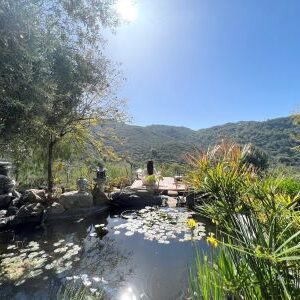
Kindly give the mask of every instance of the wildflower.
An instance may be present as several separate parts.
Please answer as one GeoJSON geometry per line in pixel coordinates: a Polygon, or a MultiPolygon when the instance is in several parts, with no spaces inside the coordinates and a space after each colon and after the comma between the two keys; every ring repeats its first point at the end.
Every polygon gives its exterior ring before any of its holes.
{"type": "Polygon", "coordinates": [[[196,226],[196,221],[193,219],[191,218],[187,220],[187,224],[189,228],[193,230],[196,226]]]}
{"type": "Polygon", "coordinates": [[[244,206],[240,205],[235,208],[235,212],[237,212],[237,213],[241,211],[243,207],[244,206]]]}
{"type": "Polygon", "coordinates": [[[212,219],[212,223],[216,224],[218,226],[219,225],[219,221],[215,219],[212,219]]]}
{"type": "Polygon", "coordinates": [[[207,236],[207,242],[211,245],[216,248],[218,246],[218,242],[216,238],[215,238],[213,233],[211,233],[210,233],[208,238],[207,236]]]}

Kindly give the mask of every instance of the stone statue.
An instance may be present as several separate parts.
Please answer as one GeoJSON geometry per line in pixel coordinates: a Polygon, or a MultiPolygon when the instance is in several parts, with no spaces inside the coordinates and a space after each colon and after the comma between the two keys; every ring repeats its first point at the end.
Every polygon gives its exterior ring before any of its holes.
{"type": "Polygon", "coordinates": [[[97,186],[102,193],[104,190],[104,183],[105,183],[107,179],[106,172],[107,171],[102,162],[99,162],[96,174],[96,178],[94,179],[96,182],[97,186]]]}
{"type": "Polygon", "coordinates": [[[79,178],[77,182],[78,192],[81,193],[85,193],[87,192],[88,180],[82,177],[80,178],[79,178]]]}

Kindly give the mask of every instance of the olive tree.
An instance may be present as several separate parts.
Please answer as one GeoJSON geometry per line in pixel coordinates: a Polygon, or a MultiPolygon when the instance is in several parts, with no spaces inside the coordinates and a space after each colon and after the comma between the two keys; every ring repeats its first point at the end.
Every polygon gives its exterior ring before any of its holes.
{"type": "Polygon", "coordinates": [[[67,137],[74,137],[70,141],[76,143],[88,143],[99,149],[101,144],[96,138],[93,129],[101,120],[114,119],[121,119],[124,115],[124,102],[113,95],[119,80],[119,74],[117,68],[107,60],[103,54],[103,38],[101,34],[104,27],[115,27],[118,23],[113,7],[114,1],[98,0],[76,0],[72,1],[56,0],[19,0],[13,1],[1,0],[0,5],[0,20],[1,28],[0,49],[2,58],[0,64],[2,94],[0,94],[0,129],[4,141],[15,138],[25,141],[33,147],[40,147],[47,152],[47,164],[48,190],[53,191],[53,160],[55,153],[55,147],[67,137]],[[9,24],[11,19],[14,25],[12,30],[9,24]]]}

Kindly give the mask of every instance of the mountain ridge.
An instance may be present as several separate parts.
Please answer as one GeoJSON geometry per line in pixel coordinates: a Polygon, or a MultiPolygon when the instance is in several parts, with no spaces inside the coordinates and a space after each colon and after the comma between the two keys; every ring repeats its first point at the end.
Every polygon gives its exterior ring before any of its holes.
{"type": "Polygon", "coordinates": [[[291,136],[299,131],[299,127],[294,124],[288,116],[264,121],[240,121],[235,123],[229,122],[222,125],[216,125],[211,127],[194,130],[184,126],[178,126],[154,124],[145,126],[133,125],[122,123],[109,124],[119,138],[118,142],[110,140],[109,144],[114,147],[117,152],[121,154],[128,153],[134,161],[144,161],[149,158],[151,149],[155,149],[157,153],[156,161],[170,163],[184,161],[184,154],[195,150],[195,148],[204,150],[218,143],[223,139],[228,139],[241,144],[251,143],[265,152],[269,157],[271,164],[280,164],[296,166],[300,165],[300,154],[292,149],[298,144],[291,136]]]}

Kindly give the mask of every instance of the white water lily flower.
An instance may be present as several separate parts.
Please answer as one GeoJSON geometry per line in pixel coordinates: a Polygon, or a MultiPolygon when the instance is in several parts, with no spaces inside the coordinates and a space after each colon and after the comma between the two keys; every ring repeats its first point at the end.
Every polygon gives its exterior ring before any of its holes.
{"type": "Polygon", "coordinates": [[[93,277],[92,279],[96,282],[100,282],[102,280],[98,277],[93,277]]]}
{"type": "Polygon", "coordinates": [[[45,269],[49,270],[54,268],[54,264],[52,262],[51,264],[47,264],[45,267],[45,269]]]}
{"type": "Polygon", "coordinates": [[[92,282],[88,280],[84,280],[82,283],[84,284],[82,285],[89,287],[87,286],[91,286],[92,282]]]}
{"type": "Polygon", "coordinates": [[[30,254],[29,252],[28,258],[30,258],[30,259],[38,256],[40,254],[37,252],[31,252],[30,254]]]}
{"type": "Polygon", "coordinates": [[[8,245],[7,248],[7,250],[10,250],[18,248],[14,245],[8,245]]]}

